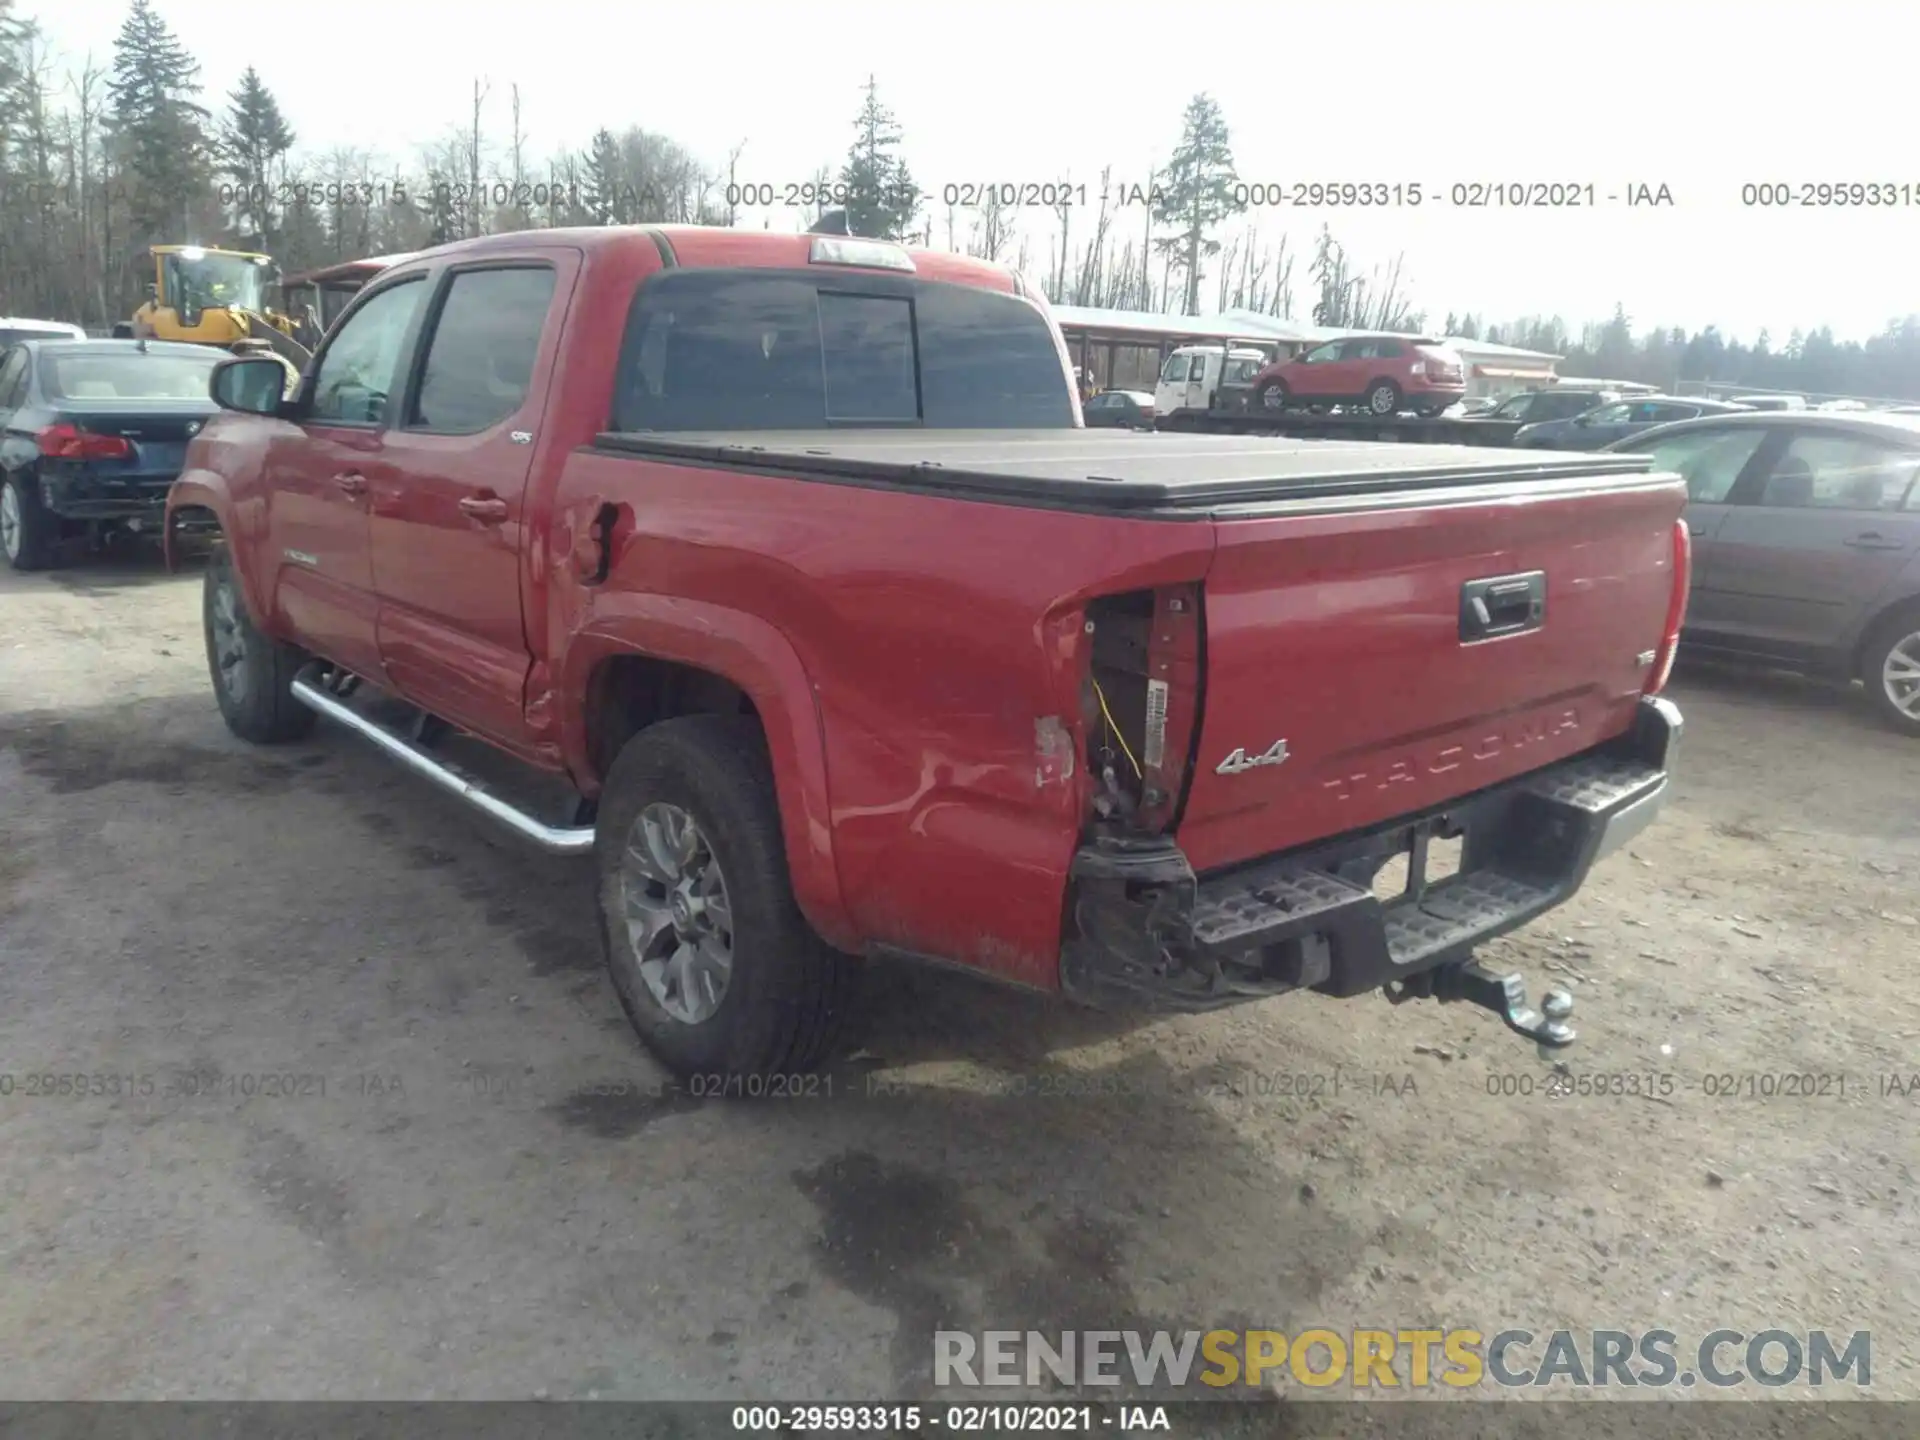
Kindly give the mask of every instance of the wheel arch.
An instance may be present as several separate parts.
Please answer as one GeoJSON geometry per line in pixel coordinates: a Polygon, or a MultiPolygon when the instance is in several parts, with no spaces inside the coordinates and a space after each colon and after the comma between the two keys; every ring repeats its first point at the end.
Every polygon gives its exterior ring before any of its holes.
{"type": "Polygon", "coordinates": [[[1871,683],[1874,678],[1865,673],[1870,651],[1889,621],[1903,612],[1910,612],[1914,615],[1916,623],[1920,623],[1920,589],[1910,589],[1901,592],[1877,607],[1861,626],[1851,645],[1848,676],[1871,683]]]}
{"type": "Polygon", "coordinates": [[[624,741],[656,721],[692,713],[751,713],[766,739],[794,899],[821,938],[841,949],[858,950],[858,937],[842,897],[833,847],[823,728],[810,677],[789,639],[768,620],[726,607],[650,594],[596,597],[596,616],[570,639],[560,668],[561,746],[566,765],[583,794],[597,795],[608,767],[624,741]]]}

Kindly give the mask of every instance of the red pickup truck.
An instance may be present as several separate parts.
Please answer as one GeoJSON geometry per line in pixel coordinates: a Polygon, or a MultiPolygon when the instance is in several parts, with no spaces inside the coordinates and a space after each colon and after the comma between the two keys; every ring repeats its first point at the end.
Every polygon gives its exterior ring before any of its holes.
{"type": "Polygon", "coordinates": [[[290,401],[275,360],[224,361],[211,385],[223,412],[194,443],[168,512],[219,528],[205,577],[205,629],[213,687],[228,726],[250,742],[288,741],[325,715],[549,851],[594,855],[610,974],[639,1033],[676,1072],[763,1076],[819,1062],[861,956],[944,961],[1091,1004],[1191,1012],[1292,990],[1472,1000],[1547,1045],[1571,1040],[1564,995],[1533,1008],[1519,979],[1482,969],[1473,946],[1553,907],[1661,806],[1681,721],[1660,692],[1674,654],[1689,580],[1683,486],[1641,457],[1101,432],[1083,429],[1066,350],[1041,298],[1003,267],[856,238],[662,227],[535,231],[462,242],[404,259],[369,284],[331,330],[290,401]],[[545,818],[446,758],[455,730],[568,781],[578,806],[545,818]]]}

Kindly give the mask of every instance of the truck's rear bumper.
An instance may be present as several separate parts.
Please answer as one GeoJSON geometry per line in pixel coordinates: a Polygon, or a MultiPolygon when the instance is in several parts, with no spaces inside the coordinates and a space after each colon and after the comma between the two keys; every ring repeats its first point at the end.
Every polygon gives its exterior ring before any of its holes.
{"type": "Polygon", "coordinates": [[[1089,844],[1076,855],[1071,882],[1072,933],[1062,955],[1062,990],[1090,1005],[1198,1011],[1305,987],[1346,998],[1465,959],[1477,944],[1513,929],[1565,901],[1580,887],[1593,863],[1645,830],[1663,805],[1682,723],[1678,708],[1663,699],[1646,699],[1630,732],[1596,749],[1421,814],[1199,878],[1173,841],[1089,844]],[[1408,888],[1384,903],[1371,887],[1383,865],[1407,855],[1408,888]],[[1459,870],[1444,879],[1428,880],[1431,842],[1461,840],[1459,870]]]}

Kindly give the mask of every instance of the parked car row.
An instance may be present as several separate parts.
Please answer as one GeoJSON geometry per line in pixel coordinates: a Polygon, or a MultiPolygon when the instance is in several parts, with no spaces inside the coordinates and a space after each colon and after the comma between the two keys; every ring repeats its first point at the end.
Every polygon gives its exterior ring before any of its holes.
{"type": "Polygon", "coordinates": [[[1676,396],[1650,395],[1602,403],[1567,416],[1523,425],[1511,441],[1516,447],[1567,450],[1597,450],[1650,428],[1708,415],[1742,413],[1747,407],[1732,403],[1676,396]]]}

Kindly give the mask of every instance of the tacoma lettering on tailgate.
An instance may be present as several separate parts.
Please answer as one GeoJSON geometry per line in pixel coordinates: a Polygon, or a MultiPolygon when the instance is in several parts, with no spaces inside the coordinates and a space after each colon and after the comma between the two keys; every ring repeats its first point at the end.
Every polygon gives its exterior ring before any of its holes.
{"type": "Polygon", "coordinates": [[[1515,750],[1579,727],[1579,712],[1570,708],[1549,717],[1536,717],[1484,735],[1473,741],[1455,741],[1376,764],[1373,768],[1328,779],[1322,784],[1344,800],[1364,790],[1383,790],[1395,784],[1447,773],[1467,765],[1494,760],[1515,750]]]}

